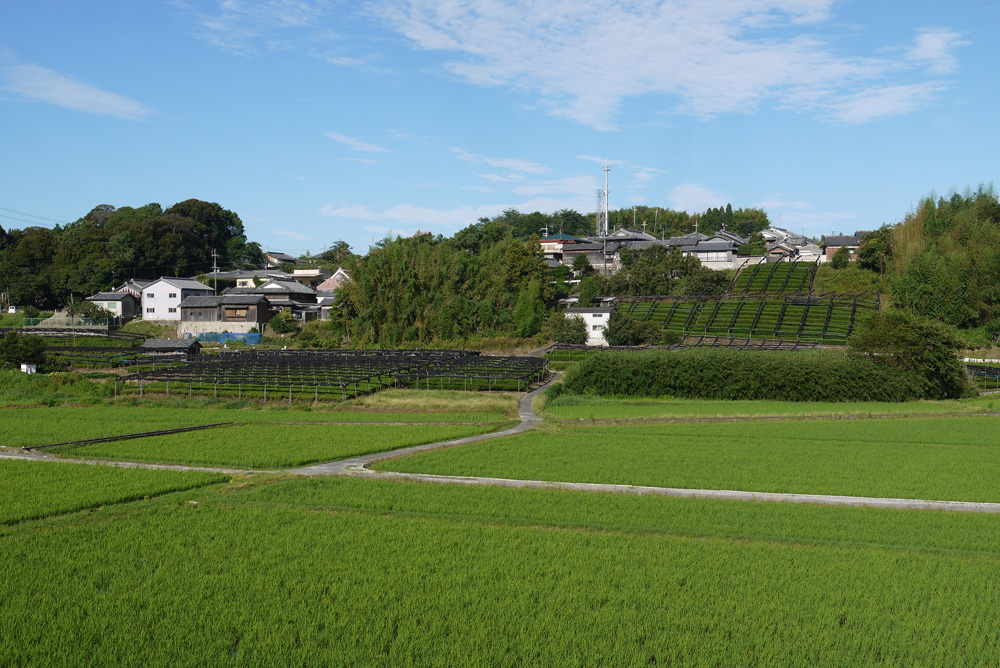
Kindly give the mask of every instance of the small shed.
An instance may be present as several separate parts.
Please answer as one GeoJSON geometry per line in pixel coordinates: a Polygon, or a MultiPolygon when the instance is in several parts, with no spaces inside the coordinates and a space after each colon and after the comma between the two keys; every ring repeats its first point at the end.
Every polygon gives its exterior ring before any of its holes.
{"type": "Polygon", "coordinates": [[[154,355],[183,353],[189,356],[197,355],[201,349],[201,345],[196,339],[148,339],[140,345],[140,349],[145,353],[154,355]]]}

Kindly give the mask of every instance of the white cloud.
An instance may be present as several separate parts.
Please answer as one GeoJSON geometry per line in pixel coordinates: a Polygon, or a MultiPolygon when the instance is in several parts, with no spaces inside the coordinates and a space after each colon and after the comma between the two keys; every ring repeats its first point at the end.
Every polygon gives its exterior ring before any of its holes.
{"type": "Polygon", "coordinates": [[[371,220],[377,220],[381,215],[369,209],[363,205],[357,205],[345,207],[336,207],[329,204],[322,207],[320,211],[322,215],[337,217],[371,220]]]}
{"type": "Polygon", "coordinates": [[[501,159],[493,158],[471,153],[458,148],[452,148],[448,150],[458,159],[473,164],[479,165],[483,164],[520,173],[539,174],[550,171],[548,167],[539,163],[520,159],[505,158],[501,159]]]}
{"type": "Polygon", "coordinates": [[[570,194],[581,196],[585,195],[592,196],[596,192],[597,186],[596,178],[589,176],[577,176],[551,180],[525,183],[514,187],[512,190],[516,195],[570,194]]]}
{"type": "Polygon", "coordinates": [[[0,89],[27,99],[87,113],[111,116],[127,120],[141,120],[149,117],[153,112],[147,106],[123,96],[102,90],[89,84],[78,82],[56,71],[37,65],[20,63],[10,51],[0,49],[0,89]]]}
{"type": "Polygon", "coordinates": [[[474,223],[481,217],[492,217],[502,212],[507,207],[491,205],[484,205],[477,207],[464,206],[453,209],[440,209],[416,206],[411,204],[400,204],[386,210],[380,218],[396,221],[406,225],[418,225],[442,227],[449,229],[457,229],[474,223]]]}
{"type": "Polygon", "coordinates": [[[669,194],[667,199],[674,210],[685,211],[692,213],[700,213],[712,208],[723,206],[729,201],[727,197],[708,188],[697,184],[689,183],[677,185],[669,194]]]}
{"type": "Polygon", "coordinates": [[[365,152],[389,152],[390,149],[375,145],[363,142],[356,138],[327,131],[322,134],[328,138],[334,141],[342,144],[354,150],[365,152]]]}
{"type": "MultiPolygon", "coordinates": [[[[860,89],[901,85],[897,78],[915,59],[928,63],[937,74],[956,66],[949,49],[960,44],[957,34],[940,29],[922,31],[908,55],[874,56],[838,53],[830,41],[817,37],[816,25],[829,21],[835,0],[680,0],[609,3],[598,0],[566,0],[540,3],[529,0],[473,0],[445,3],[434,0],[382,0],[375,12],[420,49],[450,53],[453,57],[444,67],[457,78],[476,85],[505,87],[540,97],[550,113],[601,129],[614,129],[617,112],[626,99],[652,94],[665,96],[664,106],[703,118],[725,113],[747,113],[766,103],[821,114],[860,89]]],[[[909,108],[900,106],[895,113],[905,113],[909,108]]]]}
{"type": "Polygon", "coordinates": [[[480,177],[490,182],[497,183],[511,183],[525,180],[523,176],[515,174],[503,175],[491,174],[488,173],[484,174],[479,174],[480,177]]]}
{"type": "Polygon", "coordinates": [[[302,234],[297,232],[281,229],[283,230],[276,230],[272,231],[273,235],[291,238],[298,240],[307,241],[313,240],[313,238],[302,234]]]}
{"type": "Polygon", "coordinates": [[[295,47],[299,40],[290,38],[280,39],[275,37],[276,33],[291,30],[310,30],[306,40],[336,39],[339,35],[321,26],[321,21],[327,14],[329,3],[322,0],[311,2],[304,0],[265,0],[261,1],[223,0],[216,14],[197,11],[185,2],[177,1],[173,5],[194,14],[197,35],[209,43],[241,55],[252,55],[258,53],[262,44],[269,50],[282,50],[295,47]]]}
{"type": "Polygon", "coordinates": [[[943,84],[934,82],[926,83],[870,88],[845,97],[829,105],[827,116],[837,121],[850,124],[857,124],[912,112],[921,108],[938,93],[946,88],[943,84]]]}
{"type": "Polygon", "coordinates": [[[363,205],[343,207],[326,206],[320,211],[325,215],[347,218],[380,221],[383,225],[371,225],[363,229],[383,234],[391,229],[396,231],[421,229],[448,234],[475,223],[482,217],[490,218],[500,214],[507,209],[514,208],[526,213],[537,211],[550,212],[562,209],[573,209],[586,212],[593,208],[593,201],[589,198],[565,197],[536,197],[516,203],[491,204],[474,207],[465,206],[449,209],[419,206],[407,203],[395,205],[383,211],[374,211],[363,205]]]}
{"type": "Polygon", "coordinates": [[[958,66],[958,60],[951,52],[952,48],[970,45],[970,41],[961,40],[961,33],[939,28],[928,28],[920,31],[914,40],[914,45],[907,53],[908,58],[919,63],[926,64],[934,74],[948,74],[954,72],[958,66]]]}

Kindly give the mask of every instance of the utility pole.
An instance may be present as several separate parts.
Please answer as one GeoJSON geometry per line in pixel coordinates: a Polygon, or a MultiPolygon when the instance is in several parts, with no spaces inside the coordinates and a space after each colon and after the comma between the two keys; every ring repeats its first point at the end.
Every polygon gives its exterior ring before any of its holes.
{"type": "Polygon", "coordinates": [[[217,283],[218,267],[217,263],[218,255],[214,247],[212,252],[213,262],[213,292],[216,296],[218,294],[217,289],[217,283]]]}

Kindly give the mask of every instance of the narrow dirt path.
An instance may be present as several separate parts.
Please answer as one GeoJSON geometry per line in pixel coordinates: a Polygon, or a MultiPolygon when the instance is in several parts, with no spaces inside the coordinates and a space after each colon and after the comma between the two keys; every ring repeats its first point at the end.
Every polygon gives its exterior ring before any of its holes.
{"type": "Polygon", "coordinates": [[[381,453],[367,455],[316,465],[287,470],[286,472],[301,475],[338,475],[351,474],[356,475],[359,470],[374,476],[382,475],[367,469],[370,463],[440,448],[457,446],[525,432],[534,428],[543,421],[533,410],[533,399],[540,393],[545,390],[555,377],[521,398],[518,405],[520,424],[505,430],[447,441],[408,447],[381,453]]]}

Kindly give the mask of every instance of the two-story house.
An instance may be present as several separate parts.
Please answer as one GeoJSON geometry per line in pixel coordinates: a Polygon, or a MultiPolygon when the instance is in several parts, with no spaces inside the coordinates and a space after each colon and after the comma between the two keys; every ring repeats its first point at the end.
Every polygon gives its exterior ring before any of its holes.
{"type": "Polygon", "coordinates": [[[211,296],[214,292],[210,287],[190,278],[170,277],[162,277],[142,289],[142,317],[146,320],[168,320],[181,321],[180,304],[187,297],[211,296]]]}

